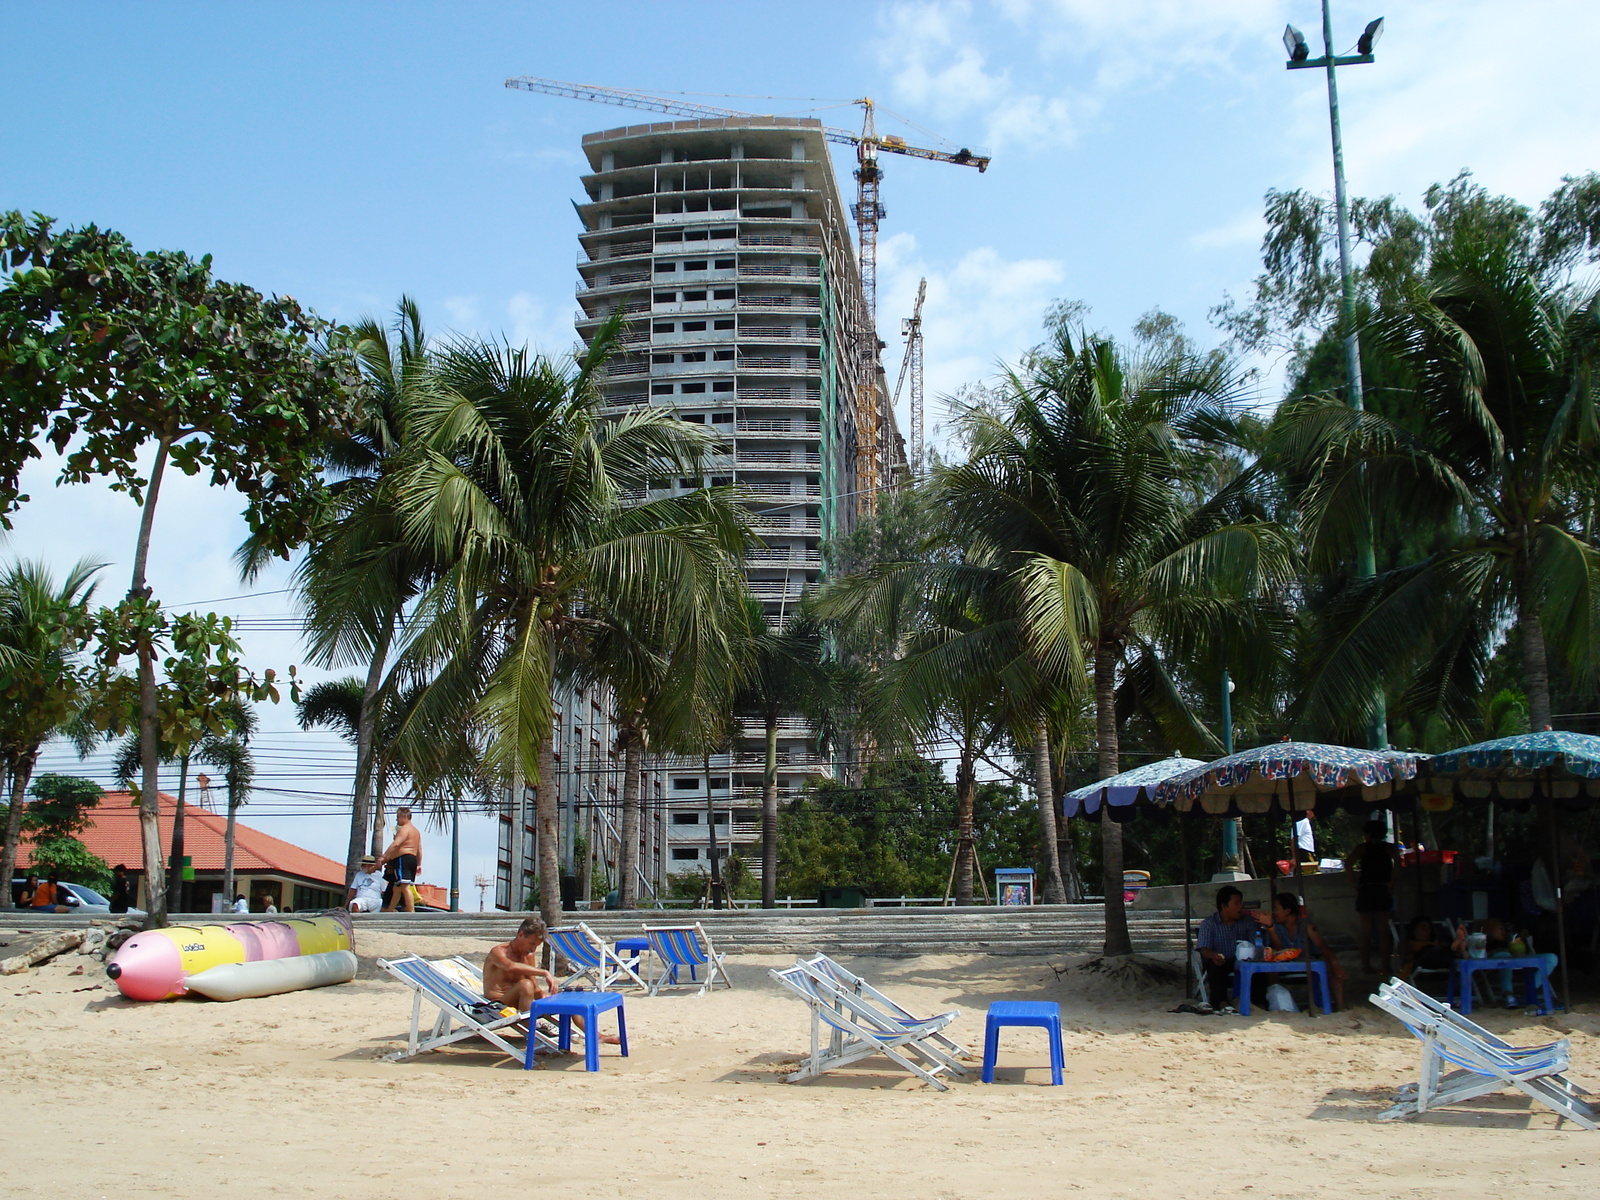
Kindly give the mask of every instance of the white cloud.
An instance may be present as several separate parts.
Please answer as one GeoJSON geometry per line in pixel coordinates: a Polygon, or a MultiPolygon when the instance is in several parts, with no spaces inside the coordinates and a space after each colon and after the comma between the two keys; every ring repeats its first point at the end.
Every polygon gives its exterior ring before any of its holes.
{"type": "MultiPolygon", "coordinates": [[[[900,320],[911,314],[919,279],[928,279],[923,314],[926,414],[930,444],[934,442],[933,429],[945,416],[944,399],[963,385],[994,377],[1000,362],[1011,362],[1041,339],[1040,317],[1051,300],[1060,297],[1067,272],[1057,259],[1006,259],[990,247],[973,248],[952,264],[931,263],[919,253],[915,236],[900,232],[879,243],[879,294],[880,336],[888,345],[884,364],[893,388],[904,343],[900,335],[900,320]]],[[[898,417],[903,432],[909,432],[908,396],[903,396],[898,417]]]]}
{"type": "Polygon", "coordinates": [[[466,330],[475,329],[479,320],[479,304],[476,296],[454,296],[443,299],[442,304],[454,328],[458,330],[466,330]]]}

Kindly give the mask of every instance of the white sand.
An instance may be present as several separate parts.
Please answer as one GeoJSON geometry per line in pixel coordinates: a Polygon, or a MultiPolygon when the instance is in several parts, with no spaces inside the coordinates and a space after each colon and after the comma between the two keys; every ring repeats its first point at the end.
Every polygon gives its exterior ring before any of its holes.
{"type": "MultiPolygon", "coordinates": [[[[353,984],[229,1005],[197,1000],[138,1005],[121,999],[93,961],[70,955],[34,972],[0,979],[0,1194],[71,1197],[303,1196],[314,1197],[660,1196],[672,1200],[774,1194],[850,1197],[1024,1197],[1068,1193],[1149,1200],[1196,1197],[1593,1196],[1600,1181],[1600,1134],[1573,1129],[1513,1091],[1410,1122],[1373,1123],[1395,1086],[1416,1074],[1416,1042],[1371,1007],[1328,1018],[1170,1016],[1174,996],[1036,960],[957,956],[853,961],[853,966],[915,1011],[963,1010],[953,1035],[981,1052],[983,1010],[992,999],[1051,998],[1063,1005],[1066,1086],[1050,1088],[1042,1031],[1006,1030],[996,1086],[961,1080],[941,1095],[880,1059],[797,1086],[781,1082],[808,1045],[806,1010],[772,986],[765,969],[791,961],[749,955],[733,961],[734,991],[627,999],[632,1057],[605,1046],[599,1075],[586,1074],[581,1058],[546,1060],[532,1073],[475,1041],[403,1064],[377,1061],[404,1038],[410,994],[371,965],[373,955],[482,953],[488,943],[373,933],[361,938],[362,974],[353,984]]],[[[1483,1023],[1521,1042],[1573,1034],[1574,1076],[1600,1091],[1600,1023],[1593,1014],[1541,1019],[1491,1012],[1483,1023]]]]}

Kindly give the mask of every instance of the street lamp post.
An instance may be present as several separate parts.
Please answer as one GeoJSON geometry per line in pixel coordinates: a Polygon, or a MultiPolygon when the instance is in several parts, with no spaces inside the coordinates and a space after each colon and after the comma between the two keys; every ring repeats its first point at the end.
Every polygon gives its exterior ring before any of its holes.
{"type": "MultiPolygon", "coordinates": [[[[1357,54],[1342,56],[1334,55],[1330,0],[1321,0],[1324,56],[1313,59],[1303,34],[1289,24],[1282,37],[1289,56],[1287,70],[1323,68],[1326,73],[1335,183],[1338,253],[1341,283],[1341,321],[1343,325],[1348,407],[1360,411],[1364,407],[1359,338],[1356,316],[1356,293],[1350,258],[1350,224],[1336,78],[1336,67],[1375,62],[1373,49],[1384,29],[1383,17],[1369,22],[1357,42],[1357,54]]],[[[1373,698],[1368,727],[1368,742],[1371,749],[1386,749],[1388,742],[1385,698],[1380,685],[1373,698]]],[[[1371,578],[1376,574],[1375,553],[1370,528],[1356,545],[1356,577],[1371,578]]]]}

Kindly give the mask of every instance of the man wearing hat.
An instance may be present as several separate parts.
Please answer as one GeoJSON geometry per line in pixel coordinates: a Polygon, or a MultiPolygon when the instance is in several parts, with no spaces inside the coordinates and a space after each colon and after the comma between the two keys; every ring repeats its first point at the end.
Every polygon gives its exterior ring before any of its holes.
{"type": "Polygon", "coordinates": [[[349,910],[354,913],[375,912],[380,910],[383,902],[384,880],[378,869],[376,857],[369,854],[362,857],[359,868],[351,882],[347,899],[349,910]]]}

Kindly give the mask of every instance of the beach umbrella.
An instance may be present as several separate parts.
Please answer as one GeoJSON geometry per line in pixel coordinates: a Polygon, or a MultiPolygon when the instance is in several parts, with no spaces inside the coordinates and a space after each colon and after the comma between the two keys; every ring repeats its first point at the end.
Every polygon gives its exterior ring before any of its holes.
{"type": "Polygon", "coordinates": [[[1549,807],[1551,873],[1557,896],[1556,919],[1564,1005],[1570,1010],[1570,986],[1564,913],[1561,901],[1563,867],[1559,843],[1556,809],[1577,810],[1591,807],[1600,801],[1600,737],[1572,732],[1547,729],[1539,732],[1505,737],[1453,749],[1431,757],[1423,764],[1422,781],[1427,791],[1464,802],[1503,803],[1522,810],[1534,805],[1549,807]]]}
{"type": "MultiPolygon", "coordinates": [[[[1294,846],[1292,814],[1339,804],[1370,805],[1387,803],[1397,790],[1409,790],[1418,768],[1418,756],[1390,751],[1372,751],[1326,744],[1284,741],[1237,752],[1180,773],[1157,785],[1153,799],[1157,805],[1170,805],[1177,814],[1224,817],[1280,811],[1290,816],[1290,845],[1294,846]]],[[[1315,947],[1308,935],[1306,942],[1308,991],[1315,961],[1315,947]]],[[[1297,878],[1301,873],[1298,849],[1290,849],[1297,878]]]]}
{"type": "Polygon", "coordinates": [[[1358,806],[1384,804],[1399,791],[1410,791],[1418,769],[1418,755],[1392,751],[1372,751],[1326,744],[1284,741],[1234,753],[1180,773],[1157,785],[1153,801],[1159,805],[1169,804],[1180,814],[1198,813],[1218,817],[1261,814],[1277,809],[1289,814],[1339,804],[1358,806]]]}
{"type": "Polygon", "coordinates": [[[1199,760],[1182,757],[1175,752],[1172,756],[1151,762],[1069,792],[1063,798],[1063,814],[1066,818],[1095,816],[1103,805],[1109,806],[1109,818],[1120,823],[1131,819],[1136,804],[1141,801],[1153,802],[1156,786],[1174,775],[1206,765],[1199,760]]]}
{"type": "MultiPolygon", "coordinates": [[[[1066,818],[1095,816],[1104,804],[1109,819],[1122,824],[1132,819],[1140,802],[1153,803],[1153,794],[1158,784],[1176,774],[1205,765],[1199,760],[1184,758],[1176,750],[1172,756],[1154,761],[1068,792],[1063,798],[1063,814],[1066,818]]],[[[1191,968],[1193,935],[1189,888],[1190,884],[1186,832],[1180,825],[1182,852],[1186,946],[1185,967],[1186,979],[1191,968]]]]}

